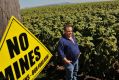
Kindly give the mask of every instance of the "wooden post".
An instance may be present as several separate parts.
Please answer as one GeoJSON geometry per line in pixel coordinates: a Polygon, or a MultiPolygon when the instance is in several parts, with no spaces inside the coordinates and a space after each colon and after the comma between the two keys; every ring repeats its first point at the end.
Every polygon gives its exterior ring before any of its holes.
{"type": "Polygon", "coordinates": [[[11,16],[15,16],[16,18],[20,20],[20,9],[19,0],[0,0],[0,41],[2,37],[7,25],[9,20],[10,20],[11,16]]]}

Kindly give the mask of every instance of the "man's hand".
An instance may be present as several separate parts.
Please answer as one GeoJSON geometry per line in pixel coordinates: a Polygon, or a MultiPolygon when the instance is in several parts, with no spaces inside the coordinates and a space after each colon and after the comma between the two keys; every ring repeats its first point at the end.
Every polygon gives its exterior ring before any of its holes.
{"type": "Polygon", "coordinates": [[[68,58],[64,58],[64,62],[65,64],[69,64],[73,61],[66,59],[68,58]]]}

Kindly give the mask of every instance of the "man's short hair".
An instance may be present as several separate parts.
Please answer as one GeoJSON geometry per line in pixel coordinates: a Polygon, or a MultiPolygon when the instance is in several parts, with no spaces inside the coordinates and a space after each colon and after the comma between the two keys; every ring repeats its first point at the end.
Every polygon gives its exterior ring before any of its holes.
{"type": "Polygon", "coordinates": [[[67,27],[72,27],[72,24],[70,23],[66,23],[64,26],[64,31],[65,31],[67,27]]]}

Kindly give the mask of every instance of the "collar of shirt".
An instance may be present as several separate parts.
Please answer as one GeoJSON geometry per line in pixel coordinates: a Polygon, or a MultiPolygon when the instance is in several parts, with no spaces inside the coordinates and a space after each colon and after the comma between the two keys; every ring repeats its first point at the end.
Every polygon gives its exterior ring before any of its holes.
{"type": "Polygon", "coordinates": [[[65,35],[65,33],[63,36],[64,38],[69,40],[73,42],[75,45],[75,39],[73,34],[71,38],[67,38],[65,35]]]}

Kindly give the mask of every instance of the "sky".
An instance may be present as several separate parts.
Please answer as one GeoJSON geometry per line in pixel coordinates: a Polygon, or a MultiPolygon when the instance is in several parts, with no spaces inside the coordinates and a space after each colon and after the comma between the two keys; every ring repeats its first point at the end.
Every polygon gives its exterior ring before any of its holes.
{"type": "Polygon", "coordinates": [[[54,4],[63,3],[67,2],[74,3],[88,2],[92,2],[101,1],[110,1],[108,0],[19,0],[20,4],[20,8],[26,8],[31,7],[42,6],[54,4]]]}

